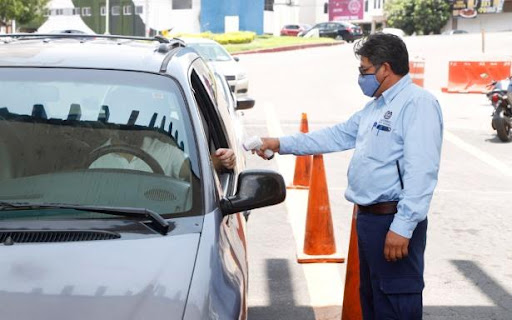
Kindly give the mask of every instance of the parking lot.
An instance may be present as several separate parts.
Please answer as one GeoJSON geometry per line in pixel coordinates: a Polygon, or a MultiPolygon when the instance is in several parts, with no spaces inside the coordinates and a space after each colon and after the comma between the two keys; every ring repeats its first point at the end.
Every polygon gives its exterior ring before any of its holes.
{"type": "MultiPolygon", "coordinates": [[[[482,52],[482,38],[480,34],[441,36],[411,37],[405,39],[411,58],[422,58],[425,62],[425,87],[438,97],[444,114],[445,130],[439,182],[430,208],[426,260],[424,303],[424,319],[512,319],[512,253],[510,249],[512,226],[509,204],[512,194],[512,143],[501,143],[490,126],[492,109],[484,94],[448,94],[440,92],[448,78],[448,61],[465,60],[512,60],[512,33],[490,33],[485,35],[485,52],[482,52]]],[[[255,108],[245,112],[244,121],[249,135],[277,135],[298,133],[301,113],[307,112],[310,131],[334,124],[346,119],[368,101],[362,94],[357,84],[357,67],[359,63],[353,52],[351,43],[338,46],[283,52],[241,56],[240,62],[248,69],[250,95],[257,100],[255,108]]],[[[296,252],[302,245],[307,191],[289,191],[287,204],[253,211],[249,220],[249,261],[250,269],[249,316],[254,319],[340,319],[346,264],[300,265],[296,263],[296,252]]],[[[351,152],[328,154],[324,157],[337,245],[343,255],[347,256],[352,206],[342,197],[347,184],[346,172],[351,152]]],[[[293,173],[294,156],[278,156],[275,160],[265,161],[247,154],[248,166],[269,168],[281,171],[289,183],[293,173]]]]}

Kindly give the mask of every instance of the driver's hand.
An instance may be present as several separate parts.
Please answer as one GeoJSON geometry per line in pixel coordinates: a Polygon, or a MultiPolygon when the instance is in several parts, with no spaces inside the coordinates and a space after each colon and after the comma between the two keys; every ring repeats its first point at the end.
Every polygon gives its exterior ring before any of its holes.
{"type": "Polygon", "coordinates": [[[227,169],[233,169],[235,165],[236,161],[235,152],[231,149],[224,148],[220,148],[215,151],[214,156],[214,157],[218,159],[223,167],[227,169]]]}

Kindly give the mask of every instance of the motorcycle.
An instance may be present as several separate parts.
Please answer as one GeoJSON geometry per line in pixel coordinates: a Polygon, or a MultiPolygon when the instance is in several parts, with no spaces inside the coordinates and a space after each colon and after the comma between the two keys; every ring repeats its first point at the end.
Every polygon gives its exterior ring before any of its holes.
{"type": "Polygon", "coordinates": [[[499,81],[493,81],[490,85],[490,90],[486,95],[490,100],[494,109],[492,115],[492,119],[491,124],[493,129],[497,131],[497,134],[500,140],[504,142],[508,142],[512,140],[512,77],[499,81]]]}

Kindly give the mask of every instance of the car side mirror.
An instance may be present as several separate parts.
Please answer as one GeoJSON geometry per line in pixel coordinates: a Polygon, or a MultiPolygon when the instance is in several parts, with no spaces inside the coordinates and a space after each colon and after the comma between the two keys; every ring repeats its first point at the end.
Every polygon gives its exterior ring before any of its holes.
{"type": "Polygon", "coordinates": [[[255,100],[251,98],[245,97],[240,97],[242,98],[237,98],[237,104],[235,110],[245,110],[253,108],[255,104],[255,100]]]}
{"type": "Polygon", "coordinates": [[[220,206],[224,215],[235,213],[262,207],[274,205],[284,201],[286,196],[286,189],[283,177],[274,171],[257,169],[259,170],[246,170],[240,173],[238,177],[237,191],[235,195],[221,199],[220,206]]]}
{"type": "Polygon", "coordinates": [[[233,59],[237,62],[239,62],[240,58],[236,56],[234,56],[233,59]]]}

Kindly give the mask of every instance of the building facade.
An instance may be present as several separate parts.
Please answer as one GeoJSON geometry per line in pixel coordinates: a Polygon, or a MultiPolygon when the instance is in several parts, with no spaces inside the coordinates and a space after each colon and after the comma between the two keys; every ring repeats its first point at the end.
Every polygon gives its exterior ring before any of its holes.
{"type": "Polygon", "coordinates": [[[259,34],[263,33],[263,12],[264,0],[224,0],[220,1],[214,0],[108,0],[108,10],[107,6],[107,0],[51,0],[46,15],[46,19],[42,25],[36,25],[22,26],[25,31],[31,31],[48,32],[58,30],[78,30],[86,32],[104,33],[141,36],[172,30],[173,33],[197,33],[207,31],[218,33],[239,30],[255,32],[259,34]]]}

